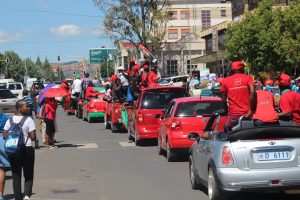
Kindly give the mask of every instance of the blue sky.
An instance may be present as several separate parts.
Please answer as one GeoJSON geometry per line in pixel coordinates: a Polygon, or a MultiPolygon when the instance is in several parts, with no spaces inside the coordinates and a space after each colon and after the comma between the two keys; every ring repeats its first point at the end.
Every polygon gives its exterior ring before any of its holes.
{"type": "Polygon", "coordinates": [[[0,53],[10,50],[15,51],[22,59],[27,58],[31,58],[34,62],[39,55],[42,61],[47,57],[50,62],[57,62],[57,55],[61,56],[62,61],[81,60],[81,58],[72,58],[72,56],[85,56],[88,60],[89,52],[89,48],[99,48],[102,46],[113,47],[112,42],[103,34],[102,21],[104,14],[100,9],[95,6],[92,0],[0,0],[0,53]]]}

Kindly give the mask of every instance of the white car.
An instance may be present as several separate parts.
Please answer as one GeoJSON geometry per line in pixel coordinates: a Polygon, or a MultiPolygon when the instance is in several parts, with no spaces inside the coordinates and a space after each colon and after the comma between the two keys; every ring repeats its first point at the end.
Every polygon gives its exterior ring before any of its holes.
{"type": "Polygon", "coordinates": [[[163,86],[174,86],[181,87],[183,83],[182,82],[182,81],[184,77],[188,78],[188,75],[184,75],[182,76],[175,76],[171,77],[163,78],[158,81],[159,84],[163,86]]]}
{"type": "Polygon", "coordinates": [[[19,100],[23,98],[23,84],[19,82],[14,82],[12,83],[8,83],[8,85],[7,89],[8,89],[15,95],[16,95],[19,100]]]}
{"type": "Polygon", "coordinates": [[[0,112],[9,114],[10,115],[14,114],[16,111],[15,105],[18,99],[10,90],[6,89],[0,89],[0,112]]]}

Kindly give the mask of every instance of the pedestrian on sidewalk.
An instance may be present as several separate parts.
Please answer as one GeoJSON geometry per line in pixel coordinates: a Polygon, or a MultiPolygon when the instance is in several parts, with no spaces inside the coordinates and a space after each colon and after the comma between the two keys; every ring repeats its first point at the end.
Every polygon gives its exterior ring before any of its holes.
{"type": "MultiPolygon", "coordinates": [[[[32,191],[34,172],[35,151],[32,145],[32,141],[36,140],[36,129],[35,124],[32,118],[26,116],[29,109],[29,106],[26,101],[22,100],[16,101],[16,106],[17,114],[11,118],[14,123],[19,123],[23,121],[22,129],[23,131],[25,147],[23,148],[22,152],[19,157],[9,157],[12,172],[13,182],[13,188],[14,192],[15,200],[23,200],[21,189],[21,179],[22,171],[23,169],[25,181],[24,186],[24,200],[30,200],[30,196],[32,195],[32,191]]],[[[11,126],[11,120],[7,120],[5,125],[3,134],[4,140],[11,126]]]]}
{"type": "Polygon", "coordinates": [[[32,112],[34,111],[34,107],[33,104],[34,106],[33,100],[29,95],[29,94],[28,90],[24,89],[23,92],[23,100],[27,102],[30,108],[29,112],[28,112],[27,116],[31,116],[29,117],[33,118],[33,116],[32,112]]]}
{"type": "Polygon", "coordinates": [[[55,128],[55,120],[56,116],[57,102],[55,99],[56,98],[46,98],[45,111],[45,119],[44,119],[46,126],[46,145],[51,149],[55,148],[54,147],[54,135],[56,131],[55,128]]]}
{"type": "Polygon", "coordinates": [[[5,182],[6,172],[10,170],[10,166],[8,158],[5,152],[4,146],[4,142],[3,135],[4,126],[6,122],[9,118],[9,116],[4,113],[0,113],[0,150],[0,200],[4,200],[3,193],[4,195],[4,190],[5,182]]]}

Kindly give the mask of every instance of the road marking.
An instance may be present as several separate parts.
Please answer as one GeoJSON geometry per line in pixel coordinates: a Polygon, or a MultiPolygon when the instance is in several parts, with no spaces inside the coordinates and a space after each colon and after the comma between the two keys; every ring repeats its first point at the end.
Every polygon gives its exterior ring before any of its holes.
{"type": "Polygon", "coordinates": [[[123,147],[135,147],[136,146],[134,142],[124,141],[123,142],[119,142],[119,144],[123,147]]]}
{"type": "Polygon", "coordinates": [[[75,145],[78,147],[76,148],[81,149],[97,149],[98,147],[99,146],[95,143],[80,143],[75,145]]]}

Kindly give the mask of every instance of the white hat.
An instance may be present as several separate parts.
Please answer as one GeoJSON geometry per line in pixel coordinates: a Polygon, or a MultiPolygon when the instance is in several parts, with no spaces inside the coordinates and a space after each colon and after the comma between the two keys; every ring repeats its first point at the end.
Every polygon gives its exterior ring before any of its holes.
{"type": "Polygon", "coordinates": [[[122,67],[115,68],[118,70],[125,70],[125,68],[121,66],[122,67]]]}

